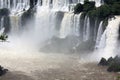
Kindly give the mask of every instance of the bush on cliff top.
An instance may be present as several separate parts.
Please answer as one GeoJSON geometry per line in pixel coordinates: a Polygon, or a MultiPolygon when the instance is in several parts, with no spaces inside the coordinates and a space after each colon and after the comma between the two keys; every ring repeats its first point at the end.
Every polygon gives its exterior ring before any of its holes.
{"type": "Polygon", "coordinates": [[[120,9],[119,11],[120,7],[120,0],[104,0],[105,2],[105,4],[100,6],[101,7],[95,7],[95,3],[96,2],[92,1],[85,0],[84,3],[85,4],[80,4],[80,3],[75,6],[74,11],[75,15],[77,12],[77,14],[81,12],[83,12],[87,14],[91,17],[95,18],[98,17],[99,19],[103,19],[103,21],[106,17],[107,18],[112,15],[120,15],[120,9]]]}
{"type": "Polygon", "coordinates": [[[78,3],[74,8],[74,13],[77,14],[78,14],[83,11],[84,12],[88,12],[89,10],[93,10],[95,7],[95,3],[96,2],[92,1],[85,0],[84,3],[85,4],[78,3]]]}
{"type": "Polygon", "coordinates": [[[115,2],[119,2],[120,0],[102,0],[105,2],[103,3],[110,4],[114,4],[115,2]]]}

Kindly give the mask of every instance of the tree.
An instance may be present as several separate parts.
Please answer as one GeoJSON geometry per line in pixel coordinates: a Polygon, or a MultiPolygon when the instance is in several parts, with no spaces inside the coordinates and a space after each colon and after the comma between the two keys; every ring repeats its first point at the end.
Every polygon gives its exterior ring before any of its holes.
{"type": "Polygon", "coordinates": [[[77,14],[78,14],[83,11],[83,5],[80,3],[78,3],[74,8],[74,13],[77,14]]]}

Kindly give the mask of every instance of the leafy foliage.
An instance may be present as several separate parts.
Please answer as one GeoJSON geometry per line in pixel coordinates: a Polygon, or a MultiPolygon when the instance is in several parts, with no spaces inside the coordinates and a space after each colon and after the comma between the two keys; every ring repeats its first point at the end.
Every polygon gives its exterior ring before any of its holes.
{"type": "Polygon", "coordinates": [[[105,4],[100,6],[101,7],[95,7],[95,2],[93,1],[85,0],[84,3],[85,4],[80,4],[80,3],[75,6],[74,11],[75,15],[77,12],[77,14],[83,11],[85,13],[89,15],[90,17],[95,18],[97,17],[98,18],[101,20],[102,19],[103,20],[113,15],[120,15],[120,9],[119,11],[120,7],[120,0],[104,0],[105,4]]]}
{"type": "Polygon", "coordinates": [[[115,2],[119,2],[120,0],[102,0],[105,2],[103,3],[110,4],[114,4],[115,2]]]}
{"type": "Polygon", "coordinates": [[[94,9],[95,7],[95,2],[94,1],[90,1],[86,0],[84,1],[83,10],[85,12],[87,12],[94,9]]]}
{"type": "Polygon", "coordinates": [[[111,10],[109,6],[107,5],[103,5],[95,9],[88,12],[89,15],[93,17],[97,17],[101,19],[108,17],[111,13],[111,10]]]}
{"type": "Polygon", "coordinates": [[[78,3],[74,8],[74,13],[77,14],[78,14],[83,11],[83,5],[80,3],[78,3]]]}
{"type": "Polygon", "coordinates": [[[2,34],[1,36],[0,34],[0,40],[2,41],[6,41],[8,37],[6,34],[2,34]]]}
{"type": "Polygon", "coordinates": [[[85,0],[84,3],[85,4],[78,3],[74,8],[74,13],[77,14],[83,11],[84,12],[88,12],[89,10],[93,10],[95,7],[95,3],[96,2],[92,1],[85,0]]]}

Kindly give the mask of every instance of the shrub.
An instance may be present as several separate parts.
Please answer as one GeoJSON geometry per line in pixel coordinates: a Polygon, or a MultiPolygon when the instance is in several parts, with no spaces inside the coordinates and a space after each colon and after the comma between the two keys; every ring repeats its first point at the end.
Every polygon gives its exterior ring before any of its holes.
{"type": "Polygon", "coordinates": [[[110,6],[111,8],[111,13],[114,15],[120,15],[120,9],[119,11],[120,7],[120,2],[117,2],[110,6]]]}
{"type": "Polygon", "coordinates": [[[85,0],[84,3],[83,7],[83,11],[87,12],[94,9],[95,7],[95,2],[93,1],[89,1],[85,0]]]}
{"type": "Polygon", "coordinates": [[[83,5],[80,3],[78,3],[74,8],[74,13],[77,14],[78,14],[83,11],[83,5]]]}
{"type": "Polygon", "coordinates": [[[120,1],[120,0],[103,0],[104,2],[104,3],[108,4],[112,4],[116,2],[120,1]]]}

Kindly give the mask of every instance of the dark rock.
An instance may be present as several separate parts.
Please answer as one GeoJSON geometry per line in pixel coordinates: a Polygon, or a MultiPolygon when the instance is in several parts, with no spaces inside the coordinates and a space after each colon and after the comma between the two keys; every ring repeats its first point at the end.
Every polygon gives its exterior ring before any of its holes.
{"type": "Polygon", "coordinates": [[[107,66],[108,64],[107,60],[104,58],[102,58],[99,63],[98,65],[107,66]]]}
{"type": "Polygon", "coordinates": [[[107,70],[107,71],[112,72],[120,72],[120,57],[118,56],[116,56],[112,61],[112,58],[109,59],[109,66],[107,70]]]}
{"type": "Polygon", "coordinates": [[[1,65],[0,67],[0,76],[5,75],[3,74],[7,74],[5,73],[9,70],[8,69],[4,69],[1,65]]]}
{"type": "Polygon", "coordinates": [[[120,63],[120,57],[118,56],[117,55],[114,59],[115,62],[120,63]]]}
{"type": "Polygon", "coordinates": [[[116,62],[112,62],[110,66],[108,67],[107,71],[112,72],[120,72],[120,63],[116,62]]]}
{"type": "Polygon", "coordinates": [[[107,62],[109,66],[114,60],[111,56],[107,61],[107,62]]]}
{"type": "Polygon", "coordinates": [[[74,14],[78,14],[83,11],[83,5],[80,3],[78,3],[74,8],[74,14]]]}
{"type": "Polygon", "coordinates": [[[38,0],[30,0],[30,7],[31,9],[37,4],[38,0]]]}
{"type": "Polygon", "coordinates": [[[10,13],[9,9],[5,8],[1,8],[3,9],[0,9],[0,16],[8,16],[10,13]]]}

